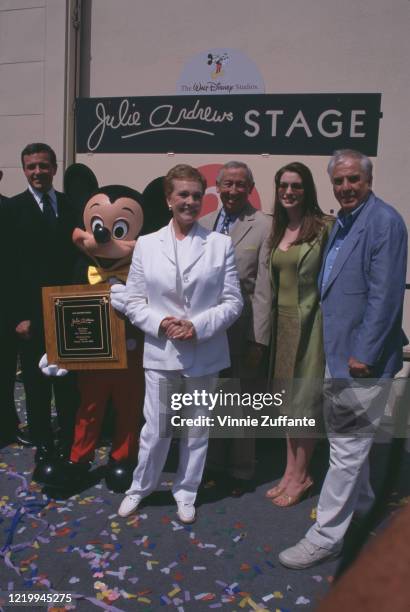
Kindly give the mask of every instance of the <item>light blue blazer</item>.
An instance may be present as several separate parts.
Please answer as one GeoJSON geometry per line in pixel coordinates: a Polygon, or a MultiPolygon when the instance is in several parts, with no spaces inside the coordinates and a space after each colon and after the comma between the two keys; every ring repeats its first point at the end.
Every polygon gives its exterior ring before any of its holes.
{"type": "MultiPolygon", "coordinates": [[[[403,219],[394,208],[371,193],[368,200],[341,247],[321,297],[324,332],[324,346],[327,365],[333,378],[350,378],[348,362],[350,356],[372,367],[374,377],[392,377],[402,368],[402,348],[406,339],[402,329],[402,312],[406,278],[407,250],[407,232],[403,219]]],[[[321,288],[326,258],[339,227],[336,222],[324,252],[322,267],[318,281],[321,288]]]]}

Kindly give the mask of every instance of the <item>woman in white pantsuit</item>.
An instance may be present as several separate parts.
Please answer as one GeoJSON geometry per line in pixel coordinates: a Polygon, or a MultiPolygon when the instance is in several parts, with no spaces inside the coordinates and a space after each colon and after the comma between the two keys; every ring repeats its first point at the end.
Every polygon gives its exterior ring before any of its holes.
{"type": "MultiPolygon", "coordinates": [[[[145,424],[141,432],[138,464],[134,472],[132,484],[118,510],[120,516],[128,516],[137,509],[141,499],[150,494],[156,487],[165,463],[172,436],[161,429],[163,415],[170,417],[169,392],[191,393],[196,390],[212,391],[219,371],[230,365],[229,352],[226,330],[241,315],[242,301],[231,239],[219,233],[207,231],[196,222],[200,212],[206,181],[198,171],[190,166],[180,164],[171,169],[163,182],[168,205],[173,215],[169,225],[154,233],[138,238],[126,287],[126,313],[131,322],[145,332],[144,359],[146,390],[144,406],[145,424]],[[166,385],[169,394],[163,393],[166,385]]],[[[208,431],[204,426],[180,439],[179,464],[172,491],[177,504],[178,518],[186,524],[195,521],[194,503],[204,468],[208,442],[208,431]]]]}

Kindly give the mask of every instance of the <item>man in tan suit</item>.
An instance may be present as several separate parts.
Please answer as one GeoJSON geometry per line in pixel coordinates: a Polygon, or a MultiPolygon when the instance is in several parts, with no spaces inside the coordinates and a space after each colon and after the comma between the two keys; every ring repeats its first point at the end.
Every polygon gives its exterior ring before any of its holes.
{"type": "MultiPolygon", "coordinates": [[[[222,167],[217,177],[216,185],[222,204],[222,208],[202,218],[200,222],[205,228],[227,234],[232,238],[244,305],[241,316],[228,331],[231,362],[231,368],[220,373],[221,378],[240,378],[242,391],[248,386],[244,379],[255,378],[265,348],[269,342],[270,331],[268,321],[272,301],[268,268],[262,257],[266,257],[266,250],[261,247],[269,234],[271,226],[271,217],[255,209],[248,201],[254,185],[252,172],[244,162],[230,161],[222,167]],[[263,274],[266,291],[264,299],[259,299],[257,307],[252,304],[257,274],[263,274]],[[263,326],[258,321],[264,322],[263,326]]],[[[232,479],[232,494],[239,495],[250,487],[254,475],[255,455],[255,442],[253,437],[232,439],[214,439],[210,441],[208,457],[208,469],[214,471],[226,470],[232,479]]]]}

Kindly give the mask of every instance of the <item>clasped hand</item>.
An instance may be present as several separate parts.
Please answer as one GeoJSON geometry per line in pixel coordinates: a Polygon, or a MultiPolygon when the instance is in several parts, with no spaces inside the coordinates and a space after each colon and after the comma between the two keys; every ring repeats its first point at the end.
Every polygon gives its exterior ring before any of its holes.
{"type": "Polygon", "coordinates": [[[160,330],[165,334],[167,338],[175,340],[189,340],[195,338],[196,332],[193,324],[191,321],[177,318],[172,316],[166,316],[161,322],[160,326],[160,330]]]}

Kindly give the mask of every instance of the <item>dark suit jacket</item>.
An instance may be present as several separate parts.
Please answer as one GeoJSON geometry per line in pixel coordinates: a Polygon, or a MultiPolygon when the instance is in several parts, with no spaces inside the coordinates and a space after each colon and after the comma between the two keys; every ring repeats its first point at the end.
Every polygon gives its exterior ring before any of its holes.
{"type": "Polygon", "coordinates": [[[15,281],[17,285],[14,295],[14,316],[16,325],[23,320],[31,320],[34,326],[42,327],[42,308],[41,291],[42,287],[48,286],[70,284],[75,257],[75,250],[71,237],[75,224],[73,209],[64,194],[57,192],[58,217],[55,228],[52,232],[47,225],[40,208],[29,190],[12,197],[7,203],[7,214],[9,221],[9,226],[13,236],[13,252],[8,260],[15,262],[15,281]]]}
{"type": "Polygon", "coordinates": [[[3,290],[0,302],[0,420],[0,438],[12,437],[19,423],[14,404],[14,385],[16,369],[16,338],[13,314],[13,301],[9,298],[15,294],[15,277],[13,263],[10,259],[10,255],[13,233],[8,223],[7,214],[7,205],[8,199],[0,194],[0,226],[2,230],[2,237],[0,241],[0,260],[3,264],[2,283],[3,290]]]}
{"type": "Polygon", "coordinates": [[[12,263],[10,260],[10,246],[12,242],[12,232],[8,225],[7,207],[9,199],[0,194],[0,226],[2,229],[2,237],[0,241],[0,260],[3,266],[2,284],[3,288],[2,298],[0,301],[0,338],[3,339],[4,335],[9,328],[11,315],[13,309],[9,297],[15,291],[14,286],[14,271],[12,263]]]}

